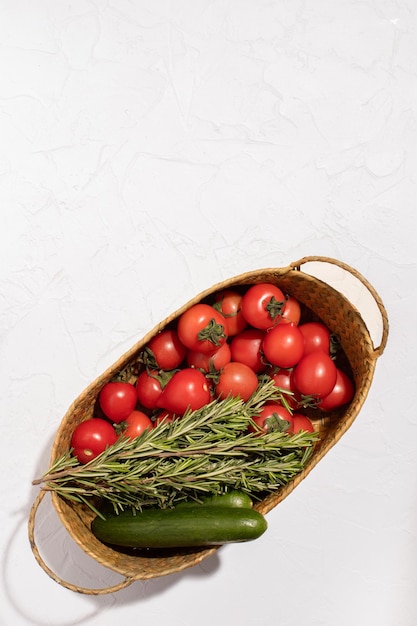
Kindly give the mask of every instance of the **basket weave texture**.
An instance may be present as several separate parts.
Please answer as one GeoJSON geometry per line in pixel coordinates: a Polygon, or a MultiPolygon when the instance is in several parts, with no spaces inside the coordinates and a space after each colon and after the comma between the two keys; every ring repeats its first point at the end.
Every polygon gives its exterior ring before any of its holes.
{"type": "MultiPolygon", "coordinates": [[[[80,422],[93,416],[94,407],[101,388],[138,355],[141,350],[155,334],[174,321],[192,305],[223,289],[263,282],[269,282],[278,285],[284,293],[294,296],[304,305],[305,321],[318,319],[324,322],[333,333],[337,334],[346,359],[345,367],[355,382],[355,395],[349,406],[329,414],[324,414],[313,422],[320,433],[320,442],[304,470],[286,486],[271,494],[254,507],[265,515],[293,491],[350,427],[360,411],[368,393],[374,374],[377,359],[383,352],[388,336],[388,322],[385,309],[379,296],[365,278],[355,270],[342,262],[326,257],[306,257],[284,268],[266,268],[245,273],[214,285],[194,298],[159,324],[123,355],[107,370],[88,386],[69,408],[62,420],[52,448],[51,463],[68,451],[73,430],[80,422]],[[382,317],[382,338],[379,346],[375,349],[366,325],[359,312],[345,296],[331,286],[301,269],[305,263],[318,261],[336,265],[354,276],[368,289],[375,300],[382,317]]],[[[124,580],[114,587],[102,589],[85,589],[62,580],[47,567],[37,550],[34,535],[35,513],[43,494],[42,491],[33,507],[29,520],[29,536],[36,559],[46,572],[61,585],[81,593],[97,594],[114,592],[138,579],[149,579],[166,575],[194,566],[214,553],[218,548],[196,550],[160,557],[132,556],[109,548],[96,539],[89,528],[94,515],[86,506],[66,501],[53,492],[52,501],[60,519],[70,535],[83,550],[100,564],[124,576],[124,580]]]]}

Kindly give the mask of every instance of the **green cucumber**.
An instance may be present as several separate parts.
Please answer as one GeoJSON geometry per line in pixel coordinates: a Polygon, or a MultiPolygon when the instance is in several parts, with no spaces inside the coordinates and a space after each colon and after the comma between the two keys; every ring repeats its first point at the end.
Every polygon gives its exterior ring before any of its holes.
{"type": "Polygon", "coordinates": [[[171,509],[145,509],[141,512],[126,510],[117,515],[113,514],[105,519],[98,516],[92,522],[91,529],[96,538],[108,545],[138,548],[165,548],[198,547],[220,545],[228,543],[251,541],[261,536],[267,530],[267,522],[263,515],[255,510],[243,507],[205,506],[197,505],[193,507],[187,507],[171,509]]]}
{"type": "Polygon", "coordinates": [[[252,508],[253,503],[249,495],[243,491],[231,490],[232,491],[220,494],[215,494],[201,498],[201,503],[194,500],[181,501],[176,504],[175,508],[193,507],[200,506],[212,506],[227,507],[252,508]]]}

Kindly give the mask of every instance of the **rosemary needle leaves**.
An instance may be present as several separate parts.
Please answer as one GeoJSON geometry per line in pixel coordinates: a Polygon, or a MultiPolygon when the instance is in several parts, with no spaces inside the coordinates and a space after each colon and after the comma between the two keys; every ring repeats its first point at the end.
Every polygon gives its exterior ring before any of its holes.
{"type": "Polygon", "coordinates": [[[196,411],[189,411],[181,418],[168,423],[163,421],[150,430],[145,431],[135,439],[121,438],[92,461],[82,466],[71,454],[71,450],[53,463],[46,474],[32,483],[41,485],[44,490],[54,491],[65,499],[86,504],[96,513],[97,500],[112,506],[116,512],[128,508],[142,509],[147,506],[169,507],[185,499],[199,499],[205,495],[221,493],[231,489],[246,491],[253,497],[262,497],[286,484],[303,469],[317,440],[317,433],[303,432],[292,434],[275,431],[260,434],[249,432],[247,428],[266,402],[282,399],[282,392],[271,382],[262,383],[247,402],[231,397],[215,400],[196,411]]]}

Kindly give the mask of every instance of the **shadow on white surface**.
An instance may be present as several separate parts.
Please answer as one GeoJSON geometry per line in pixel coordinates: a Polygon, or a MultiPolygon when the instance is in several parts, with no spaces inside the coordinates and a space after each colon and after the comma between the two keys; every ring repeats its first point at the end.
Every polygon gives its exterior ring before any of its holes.
{"type": "MultiPolygon", "coordinates": [[[[33,567],[24,567],[17,562],[26,531],[27,521],[26,517],[21,515],[7,543],[3,561],[3,590],[15,612],[29,624],[40,626],[73,626],[84,623],[116,603],[116,593],[96,596],[80,594],[64,588],[52,581],[33,559],[33,567]],[[22,589],[31,589],[31,595],[22,594],[22,589]],[[37,598],[36,606],[33,605],[33,597],[37,598]],[[34,572],[34,567],[38,567],[38,573],[34,572]]],[[[39,548],[49,566],[65,579],[81,586],[104,587],[117,584],[122,577],[102,567],[84,553],[68,536],[64,528],[58,526],[59,520],[53,521],[48,518],[48,535],[43,537],[39,548]]],[[[154,596],[160,595],[186,577],[207,577],[215,573],[221,564],[217,553],[201,564],[183,572],[145,581],[136,581],[128,587],[117,592],[117,606],[146,602],[154,596]]]]}

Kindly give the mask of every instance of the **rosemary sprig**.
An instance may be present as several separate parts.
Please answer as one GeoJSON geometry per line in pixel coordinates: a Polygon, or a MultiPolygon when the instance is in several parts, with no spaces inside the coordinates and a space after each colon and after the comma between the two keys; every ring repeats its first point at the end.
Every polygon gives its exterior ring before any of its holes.
{"type": "Polygon", "coordinates": [[[305,466],[317,437],[316,433],[304,432],[292,435],[278,431],[261,434],[248,432],[248,427],[266,402],[282,398],[282,391],[272,381],[262,383],[247,403],[237,398],[218,399],[196,411],[189,411],[182,418],[169,423],[162,422],[136,439],[121,438],[96,458],[84,465],[79,464],[69,451],[54,462],[43,477],[32,482],[41,485],[44,490],[54,491],[64,498],[86,504],[96,513],[97,498],[111,505],[115,511],[130,508],[140,509],[146,506],[168,507],[184,499],[198,499],[206,493],[219,493],[232,489],[240,489],[254,496],[271,492],[288,483],[305,466]]]}

